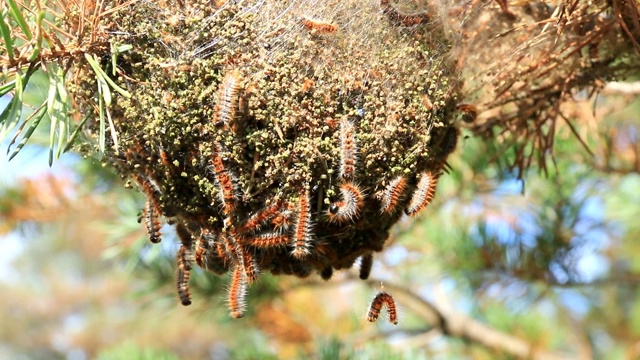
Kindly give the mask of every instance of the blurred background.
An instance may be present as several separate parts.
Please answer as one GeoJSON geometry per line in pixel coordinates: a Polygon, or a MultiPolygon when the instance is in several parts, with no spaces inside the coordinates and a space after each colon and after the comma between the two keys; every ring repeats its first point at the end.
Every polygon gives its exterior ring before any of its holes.
{"type": "MultiPolygon", "coordinates": [[[[238,320],[230,319],[225,303],[227,280],[196,269],[192,277],[193,306],[181,306],[175,291],[175,253],[178,247],[172,226],[163,226],[164,242],[152,246],[138,219],[144,200],[97,160],[67,153],[49,169],[46,125],[41,127],[21,154],[9,162],[4,150],[0,152],[0,245],[0,359],[277,359],[296,358],[327,359],[455,359],[567,358],[640,359],[640,176],[640,148],[637,92],[611,87],[594,100],[576,95],[576,101],[562,109],[590,150],[586,150],[567,126],[557,123],[552,164],[546,173],[533,164],[519,180],[509,151],[498,153],[499,144],[475,138],[463,129],[456,152],[448,159],[453,169],[441,178],[434,201],[417,219],[405,219],[397,225],[383,253],[376,254],[370,280],[360,281],[356,269],[338,273],[327,283],[317,275],[304,279],[264,275],[249,291],[247,316],[238,320]],[[383,319],[371,324],[366,319],[369,304],[382,285],[395,299],[399,309],[399,323],[396,327],[383,319]]],[[[30,86],[47,86],[34,81],[30,86]]]]}

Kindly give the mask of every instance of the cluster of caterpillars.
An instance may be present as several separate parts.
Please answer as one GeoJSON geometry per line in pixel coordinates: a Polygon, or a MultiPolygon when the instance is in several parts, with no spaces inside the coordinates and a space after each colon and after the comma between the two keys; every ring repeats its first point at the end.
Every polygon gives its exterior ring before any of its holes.
{"type": "MultiPolygon", "coordinates": [[[[388,235],[388,224],[393,224],[403,213],[414,217],[428,205],[433,198],[442,165],[433,165],[417,173],[401,174],[382,179],[374,186],[363,188],[358,181],[359,152],[357,130],[357,120],[344,114],[339,121],[339,161],[335,166],[338,173],[335,198],[327,205],[320,201],[314,188],[309,183],[298,185],[294,193],[266,200],[261,208],[248,210],[243,201],[245,197],[239,183],[238,169],[231,167],[227,157],[230,151],[214,134],[231,134],[237,139],[242,139],[241,119],[246,93],[239,70],[227,71],[219,85],[213,119],[201,136],[202,140],[190,155],[203,166],[205,176],[215,187],[215,197],[204,202],[214,205],[198,217],[185,214],[167,203],[169,188],[153,167],[144,165],[152,158],[165,168],[167,176],[179,177],[172,170],[171,155],[159,147],[155,156],[142,145],[131,147],[124,154],[125,163],[130,164],[127,171],[148,198],[142,214],[151,243],[161,242],[161,217],[175,226],[180,245],[177,255],[176,286],[182,305],[191,305],[189,285],[193,262],[204,269],[220,275],[231,273],[231,282],[228,288],[228,306],[232,317],[239,318],[245,314],[245,302],[248,286],[257,280],[261,272],[269,271],[273,274],[291,274],[306,278],[315,270],[325,279],[330,279],[334,269],[350,268],[360,257],[360,278],[368,279],[373,263],[373,252],[380,251],[388,235]],[[378,230],[376,217],[387,219],[378,230]],[[333,241],[326,233],[341,233],[333,241]]],[[[396,10],[387,0],[381,0],[382,9],[392,22],[402,26],[411,26],[428,21],[427,14],[405,15],[396,10]]],[[[397,323],[393,299],[383,290],[370,306],[369,321],[375,321],[382,306],[387,304],[391,321],[397,323]]],[[[305,18],[302,25],[310,31],[320,34],[335,32],[336,26],[305,18]]],[[[454,129],[444,133],[443,158],[454,149],[458,133],[454,129]]]]}
{"type": "MultiPolygon", "coordinates": [[[[257,280],[261,270],[261,264],[267,264],[273,250],[287,249],[288,254],[300,268],[291,270],[294,274],[304,277],[309,275],[312,268],[321,268],[321,276],[326,279],[330,278],[333,272],[331,248],[315,243],[315,232],[312,214],[310,189],[301,189],[296,201],[291,202],[277,201],[244,218],[236,213],[241,196],[233,170],[225,166],[222,145],[214,144],[209,166],[213,182],[218,186],[218,199],[211,202],[222,204],[219,212],[223,218],[222,229],[214,229],[192,221],[186,222],[175,216],[166,214],[160,201],[162,190],[150,174],[134,173],[133,177],[148,198],[143,211],[144,222],[151,242],[160,243],[160,217],[163,213],[170,223],[176,223],[176,231],[181,243],[177,256],[177,289],[182,305],[190,305],[189,280],[193,262],[205,269],[221,275],[231,270],[231,284],[228,290],[228,304],[231,315],[236,318],[244,316],[247,286],[257,280]]],[[[355,180],[358,155],[358,150],[355,127],[352,121],[345,117],[340,122],[339,198],[328,206],[324,213],[317,216],[321,222],[334,223],[347,228],[358,220],[362,213],[366,195],[355,180]]],[[[409,177],[398,176],[390,181],[383,189],[370,197],[379,204],[380,216],[396,216],[403,205],[406,215],[414,216],[427,206],[433,198],[439,174],[424,170],[415,185],[411,185],[409,177]]],[[[371,270],[373,259],[372,251],[361,254],[360,278],[367,279],[371,270]]],[[[223,104],[228,93],[226,85],[234,82],[226,80],[222,82],[219,101],[223,104]]],[[[133,161],[139,148],[127,151],[127,158],[133,161]]],[[[215,117],[230,131],[222,113],[215,117]]],[[[226,106],[221,106],[221,113],[226,106]]]]}

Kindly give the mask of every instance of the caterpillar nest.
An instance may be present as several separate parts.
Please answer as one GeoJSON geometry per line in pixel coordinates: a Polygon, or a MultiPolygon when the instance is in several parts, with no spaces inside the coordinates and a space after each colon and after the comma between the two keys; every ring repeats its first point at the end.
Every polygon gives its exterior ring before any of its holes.
{"type": "MultiPolygon", "coordinates": [[[[115,97],[108,110],[119,139],[117,150],[113,143],[105,158],[126,179],[148,197],[144,220],[154,243],[160,241],[158,219],[176,225],[181,244],[178,256],[177,284],[182,304],[191,304],[188,282],[193,263],[215,274],[233,273],[228,305],[233,317],[242,317],[248,286],[264,273],[305,277],[318,273],[327,280],[335,270],[351,268],[360,256],[370,264],[373,253],[382,251],[390,229],[406,212],[413,215],[433,197],[433,188],[425,188],[425,178],[434,187],[448,155],[455,147],[458,133],[453,124],[459,83],[439,24],[429,22],[427,12],[407,15],[388,1],[297,2],[252,0],[232,2],[187,1],[135,2],[123,10],[108,13],[102,20],[112,46],[131,45],[130,50],[117,56],[117,82],[132,94],[132,98],[115,97]]],[[[76,73],[81,91],[75,91],[76,100],[86,112],[94,111],[96,84],[84,69],[76,73]]],[[[108,69],[111,57],[104,57],[102,65],[108,69]]]]}

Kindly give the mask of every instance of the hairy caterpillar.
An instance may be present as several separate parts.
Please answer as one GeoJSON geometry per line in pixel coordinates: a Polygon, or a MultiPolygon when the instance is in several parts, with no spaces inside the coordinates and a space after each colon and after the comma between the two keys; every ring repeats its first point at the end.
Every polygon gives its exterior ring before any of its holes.
{"type": "Polygon", "coordinates": [[[341,185],[340,188],[342,200],[331,204],[327,214],[328,218],[330,222],[340,222],[351,221],[356,218],[357,218],[362,208],[364,202],[362,192],[357,185],[350,182],[341,185]]]}
{"type": "Polygon", "coordinates": [[[215,109],[213,122],[215,126],[227,125],[235,119],[239,100],[238,93],[241,83],[240,75],[237,69],[227,73],[219,86],[218,99],[215,109]]]}
{"type": "Polygon", "coordinates": [[[407,186],[407,179],[403,176],[399,176],[392,180],[389,184],[381,194],[381,213],[391,214],[395,211],[398,204],[401,201],[407,186]]]}
{"type": "Polygon", "coordinates": [[[322,21],[313,19],[308,17],[302,17],[301,21],[306,30],[307,30],[313,34],[317,34],[322,35],[329,34],[334,32],[338,29],[337,25],[322,21]]]}
{"type": "Polygon", "coordinates": [[[155,207],[153,205],[151,200],[147,199],[145,206],[143,210],[143,216],[146,228],[149,238],[152,243],[157,243],[161,242],[161,231],[160,233],[161,224],[157,217],[159,217],[155,207]]]}
{"type": "Polygon", "coordinates": [[[310,196],[308,191],[305,191],[304,195],[300,196],[298,203],[298,213],[297,220],[294,226],[293,236],[294,248],[291,253],[296,259],[301,259],[307,256],[310,252],[309,248],[312,237],[312,229],[310,207],[310,196]]]}
{"type": "Polygon", "coordinates": [[[228,291],[228,305],[232,318],[240,318],[244,316],[245,306],[246,286],[246,282],[244,272],[242,268],[238,266],[235,266],[233,271],[230,285],[228,291]]]}
{"type": "Polygon", "coordinates": [[[429,204],[434,197],[438,179],[438,176],[430,172],[424,172],[419,176],[421,176],[416,189],[412,196],[409,206],[405,209],[405,213],[410,216],[415,216],[429,204]]]}
{"type": "Polygon", "coordinates": [[[379,316],[381,310],[384,305],[386,305],[389,317],[389,322],[397,326],[398,322],[397,311],[394,299],[391,295],[384,291],[384,287],[381,287],[381,291],[375,296],[369,308],[367,319],[370,322],[375,322],[379,316]]]}
{"type": "Polygon", "coordinates": [[[219,191],[220,200],[223,205],[223,215],[228,216],[236,209],[237,196],[236,191],[237,189],[235,177],[227,170],[219,153],[215,153],[211,161],[211,162],[216,180],[219,186],[220,193],[219,191]]]}

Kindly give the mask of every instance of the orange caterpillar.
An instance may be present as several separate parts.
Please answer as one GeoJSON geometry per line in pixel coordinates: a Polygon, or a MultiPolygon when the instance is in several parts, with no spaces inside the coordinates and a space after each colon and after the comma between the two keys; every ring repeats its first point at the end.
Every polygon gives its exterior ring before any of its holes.
{"type": "Polygon", "coordinates": [[[193,260],[191,252],[192,239],[191,234],[184,223],[178,223],[176,226],[176,233],[181,242],[181,246],[177,255],[177,288],[178,294],[182,304],[186,306],[191,304],[191,299],[189,291],[189,283],[191,268],[191,261],[193,260]]]}
{"type": "Polygon", "coordinates": [[[220,272],[224,273],[229,269],[224,267],[224,263],[226,259],[226,254],[223,247],[220,253],[214,253],[213,250],[214,245],[217,249],[224,246],[218,241],[216,241],[215,235],[205,228],[201,230],[200,235],[196,241],[194,257],[197,265],[204,269],[213,271],[217,273],[220,272]],[[216,259],[216,255],[219,259],[216,265],[212,260],[216,259]],[[218,271],[220,267],[223,270],[218,271]],[[215,268],[211,267],[215,264],[215,268]]]}
{"type": "Polygon", "coordinates": [[[313,80],[306,78],[303,83],[301,89],[302,93],[306,93],[309,91],[313,88],[315,84],[313,80]]]}
{"type": "Polygon", "coordinates": [[[237,242],[232,230],[231,232],[228,231],[221,234],[221,238],[225,246],[226,256],[234,263],[244,269],[244,261],[245,257],[243,253],[243,249],[241,245],[237,242]]]}
{"type": "Polygon", "coordinates": [[[258,232],[263,224],[279,215],[279,212],[282,206],[282,203],[276,203],[261,210],[256,213],[244,222],[242,226],[239,230],[240,233],[245,233],[249,232],[254,233],[258,232]]]}
{"type": "Polygon", "coordinates": [[[196,264],[203,269],[208,269],[206,261],[206,257],[209,250],[209,245],[207,240],[202,236],[196,241],[195,260],[196,264]]]}
{"type": "Polygon", "coordinates": [[[280,233],[283,233],[287,231],[291,225],[292,221],[291,217],[293,213],[291,209],[286,209],[279,212],[271,221],[272,225],[274,226],[274,230],[280,233]]]}
{"type": "Polygon", "coordinates": [[[160,233],[161,224],[157,217],[158,215],[155,208],[152,204],[151,200],[148,199],[145,204],[143,211],[143,216],[146,228],[149,238],[152,243],[157,243],[161,242],[161,231],[160,233]]]}
{"type": "Polygon", "coordinates": [[[288,244],[290,240],[289,236],[276,232],[267,233],[261,234],[252,238],[250,245],[257,248],[263,248],[265,249],[277,247],[284,246],[288,244]]]}
{"type": "Polygon", "coordinates": [[[384,287],[381,287],[381,291],[375,296],[370,306],[367,318],[368,322],[375,322],[379,316],[382,306],[386,304],[389,317],[389,322],[395,325],[398,325],[397,311],[394,299],[391,295],[384,291],[384,287]]]}
{"type": "Polygon", "coordinates": [[[189,282],[190,278],[191,266],[188,258],[187,257],[187,252],[185,246],[182,244],[177,256],[177,291],[182,305],[187,306],[191,304],[191,298],[189,290],[189,282]]]}
{"type": "Polygon", "coordinates": [[[254,257],[248,249],[244,248],[242,253],[243,259],[244,270],[247,282],[252,283],[256,281],[259,275],[260,270],[256,262],[254,257]]]}
{"type": "Polygon", "coordinates": [[[403,176],[399,176],[390,182],[384,191],[381,196],[381,212],[383,213],[392,214],[396,209],[404,194],[405,190],[407,186],[407,179],[403,176]]]}
{"type": "Polygon", "coordinates": [[[147,196],[148,201],[150,201],[153,208],[157,216],[162,215],[163,211],[161,209],[160,200],[162,193],[160,189],[157,184],[148,178],[136,173],[132,173],[131,175],[135,181],[139,184],[140,187],[147,196]]]}
{"type": "Polygon", "coordinates": [[[313,19],[306,17],[302,17],[301,21],[306,30],[307,30],[313,34],[324,35],[328,34],[333,33],[338,29],[337,25],[326,22],[313,19]]]}
{"type": "Polygon", "coordinates": [[[246,282],[243,269],[237,266],[236,266],[233,271],[230,285],[228,291],[228,304],[231,315],[234,318],[240,318],[244,316],[245,306],[246,286],[246,282]]]}
{"type": "Polygon", "coordinates": [[[230,218],[225,218],[225,227],[227,230],[221,235],[224,242],[228,255],[236,265],[244,270],[245,281],[253,282],[257,279],[259,272],[258,266],[253,256],[246,247],[242,244],[243,238],[236,232],[234,227],[231,222],[230,218]]]}
{"type": "Polygon", "coordinates": [[[187,254],[188,255],[192,254],[191,253],[191,248],[193,240],[191,234],[191,233],[187,227],[184,223],[181,222],[176,225],[176,233],[181,242],[182,245],[186,248],[187,254]]]}
{"type": "Polygon", "coordinates": [[[427,94],[423,94],[422,96],[421,94],[421,101],[424,107],[427,111],[429,111],[433,109],[433,105],[427,94]]]}
{"type": "Polygon", "coordinates": [[[430,203],[434,196],[437,183],[439,177],[430,172],[422,172],[420,180],[415,191],[412,196],[409,206],[405,209],[405,213],[410,216],[415,216],[421,211],[430,203]]]}
{"type": "Polygon", "coordinates": [[[225,247],[223,243],[219,241],[214,242],[215,250],[213,251],[205,258],[206,262],[206,269],[211,271],[219,275],[223,275],[228,273],[229,267],[231,262],[226,253],[225,247]]]}
{"type": "MultiPolygon", "coordinates": [[[[134,171],[131,173],[131,177],[135,180],[151,202],[157,215],[164,215],[168,217],[175,215],[169,212],[161,204],[162,192],[158,182],[148,168],[143,167],[136,169],[134,166],[134,171]]],[[[139,142],[125,152],[125,158],[131,163],[147,162],[149,159],[139,142]]]]}
{"type": "Polygon", "coordinates": [[[390,21],[396,24],[403,26],[413,26],[423,24],[429,22],[430,18],[427,11],[409,15],[410,14],[403,14],[399,11],[392,5],[391,6],[390,0],[381,0],[380,3],[383,13],[388,17],[390,21]]]}
{"type": "Polygon", "coordinates": [[[368,254],[364,254],[361,258],[360,269],[359,275],[360,279],[364,280],[368,279],[369,276],[372,268],[373,260],[373,254],[371,253],[366,253],[368,254]]]}
{"type": "Polygon", "coordinates": [[[175,172],[175,168],[174,164],[170,161],[169,155],[164,148],[160,147],[159,152],[160,163],[166,168],[166,174],[169,175],[173,175],[175,172]]]}
{"type": "Polygon", "coordinates": [[[216,180],[219,186],[219,192],[220,200],[223,205],[223,214],[226,216],[230,216],[237,206],[236,181],[233,175],[226,169],[222,158],[217,151],[212,157],[211,162],[214,172],[216,180]]]}
{"type": "Polygon", "coordinates": [[[472,104],[463,104],[456,105],[456,109],[462,112],[462,120],[468,123],[472,122],[476,119],[478,114],[478,110],[476,106],[472,104]]]}
{"type": "Polygon", "coordinates": [[[237,69],[227,73],[219,86],[218,101],[215,110],[213,122],[215,126],[226,126],[235,119],[239,100],[238,93],[241,83],[240,75],[237,69]]]}
{"type": "Polygon", "coordinates": [[[196,263],[202,268],[219,275],[223,275],[227,273],[229,269],[229,257],[226,252],[225,247],[220,241],[216,241],[209,233],[208,230],[203,230],[201,236],[196,242],[195,259],[196,263]]]}
{"type": "Polygon", "coordinates": [[[340,188],[342,200],[331,204],[327,214],[328,218],[330,222],[338,223],[347,221],[351,221],[358,217],[364,202],[362,193],[358,186],[350,182],[341,185],[340,188]]]}
{"type": "Polygon", "coordinates": [[[357,150],[358,150],[356,142],[354,124],[346,117],[342,117],[340,124],[340,142],[341,160],[339,172],[339,177],[347,179],[351,179],[353,177],[355,170],[355,166],[357,158],[357,150]]]}
{"type": "Polygon", "coordinates": [[[294,248],[291,253],[295,258],[300,259],[304,258],[310,253],[309,249],[312,235],[311,214],[310,209],[310,196],[308,191],[305,191],[304,195],[300,196],[298,204],[298,216],[293,233],[294,248]]]}
{"type": "Polygon", "coordinates": [[[228,263],[229,259],[226,252],[226,248],[224,244],[222,242],[218,241],[216,243],[215,241],[216,249],[215,247],[217,257],[221,259],[224,263],[228,263]]]}

